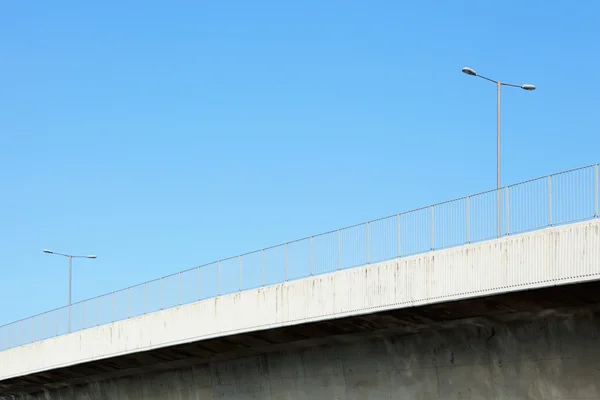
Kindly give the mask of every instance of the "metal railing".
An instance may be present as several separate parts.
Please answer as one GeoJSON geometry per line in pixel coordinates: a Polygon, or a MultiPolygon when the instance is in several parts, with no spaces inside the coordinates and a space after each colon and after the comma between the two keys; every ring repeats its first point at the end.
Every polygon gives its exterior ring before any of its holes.
{"type": "MultiPolygon", "coordinates": [[[[494,190],[398,214],[221,260],[77,303],[71,305],[72,332],[222,295],[310,276],[440,249],[491,239],[502,236],[595,218],[599,216],[599,168],[597,164],[501,188],[499,198],[494,190]]],[[[69,307],[63,307],[15,322],[0,327],[0,351],[68,333],[69,307]]]]}

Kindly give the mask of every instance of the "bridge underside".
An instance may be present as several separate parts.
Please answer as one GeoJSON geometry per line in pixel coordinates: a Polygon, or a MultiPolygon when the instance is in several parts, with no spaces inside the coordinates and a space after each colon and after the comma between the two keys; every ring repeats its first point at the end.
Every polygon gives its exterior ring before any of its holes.
{"type": "Polygon", "coordinates": [[[333,344],[346,344],[375,337],[399,336],[434,330],[444,330],[464,326],[476,326],[492,331],[495,325],[518,320],[533,320],[549,314],[572,316],[574,312],[600,315],[600,282],[588,282],[512,293],[418,307],[407,308],[359,316],[253,332],[159,349],[142,353],[116,357],[11,379],[0,382],[0,396],[31,394],[42,391],[87,384],[91,382],[162,371],[268,353],[333,344]]]}

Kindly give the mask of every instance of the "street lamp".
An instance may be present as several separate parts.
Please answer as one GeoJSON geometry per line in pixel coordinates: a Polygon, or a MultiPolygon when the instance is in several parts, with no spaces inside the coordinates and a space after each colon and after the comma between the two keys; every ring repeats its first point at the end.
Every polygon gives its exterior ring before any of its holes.
{"type": "Polygon", "coordinates": [[[66,257],[68,258],[69,272],[69,278],[68,284],[69,288],[68,293],[68,306],[69,310],[68,327],[68,332],[71,333],[71,315],[72,293],[72,258],[80,258],[95,259],[98,257],[95,255],[89,255],[85,256],[79,255],[74,255],[59,253],[47,249],[43,249],[43,253],[66,257]]]}
{"type": "Polygon", "coordinates": [[[537,88],[533,85],[529,84],[517,85],[494,80],[479,74],[474,70],[467,67],[462,68],[462,72],[468,75],[475,76],[494,83],[497,87],[497,188],[498,228],[497,226],[498,237],[501,237],[501,228],[500,219],[501,221],[500,190],[501,185],[500,174],[501,169],[500,166],[500,126],[501,116],[500,109],[501,99],[500,95],[502,86],[507,86],[520,88],[527,91],[532,91],[537,88]]]}

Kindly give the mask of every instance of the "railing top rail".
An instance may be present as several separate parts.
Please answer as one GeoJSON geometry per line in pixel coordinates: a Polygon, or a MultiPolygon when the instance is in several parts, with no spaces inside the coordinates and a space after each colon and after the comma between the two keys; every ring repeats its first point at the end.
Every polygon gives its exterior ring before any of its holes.
{"type": "Polygon", "coordinates": [[[596,167],[600,164],[592,164],[585,166],[571,169],[535,178],[509,185],[504,186],[498,189],[493,189],[449,200],[410,210],[355,224],[286,242],[256,250],[247,252],[234,256],[207,263],[170,274],[147,281],[131,286],[75,302],[70,306],[64,306],[43,312],[8,323],[0,325],[0,329],[42,316],[49,313],[57,312],[87,302],[149,284],[181,274],[241,257],[285,246],[290,244],[312,239],[326,235],[391,218],[418,212],[439,206],[463,200],[496,192],[503,189],[512,188],[551,177],[563,175],[591,168],[596,167]]]}

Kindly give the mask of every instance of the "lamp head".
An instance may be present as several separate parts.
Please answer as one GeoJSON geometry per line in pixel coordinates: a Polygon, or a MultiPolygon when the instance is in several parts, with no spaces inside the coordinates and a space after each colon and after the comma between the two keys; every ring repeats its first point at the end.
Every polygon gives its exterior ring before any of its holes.
{"type": "Polygon", "coordinates": [[[472,69],[467,67],[463,67],[465,68],[462,68],[462,72],[468,75],[475,76],[477,76],[477,72],[472,69]]]}

